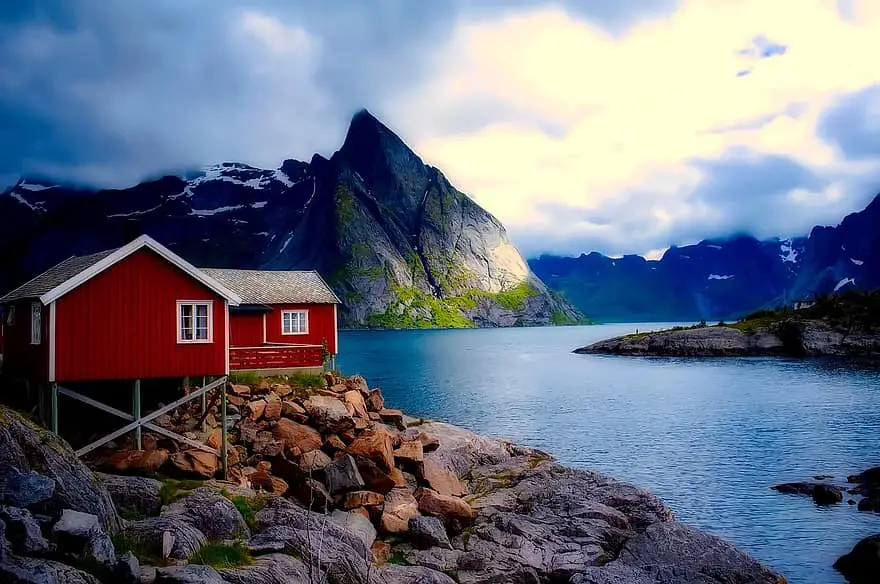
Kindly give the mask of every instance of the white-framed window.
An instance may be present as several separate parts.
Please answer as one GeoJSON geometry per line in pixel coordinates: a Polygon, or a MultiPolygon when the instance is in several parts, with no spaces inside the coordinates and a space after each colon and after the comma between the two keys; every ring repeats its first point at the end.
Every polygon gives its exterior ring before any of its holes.
{"type": "Polygon", "coordinates": [[[41,343],[42,323],[42,304],[37,302],[31,303],[31,345],[38,345],[41,343]]]}
{"type": "Polygon", "coordinates": [[[213,301],[177,301],[177,343],[213,343],[213,301]]]}
{"type": "Polygon", "coordinates": [[[282,313],[282,335],[300,335],[308,333],[308,311],[304,310],[284,310],[282,313]]]}
{"type": "Polygon", "coordinates": [[[16,317],[15,306],[8,306],[5,319],[6,326],[14,326],[16,321],[16,317]]]}

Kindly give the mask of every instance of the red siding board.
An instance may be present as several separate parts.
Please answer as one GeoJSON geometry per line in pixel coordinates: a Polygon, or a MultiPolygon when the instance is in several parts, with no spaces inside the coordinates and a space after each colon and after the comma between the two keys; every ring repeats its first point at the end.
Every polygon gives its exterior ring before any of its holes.
{"type": "Polygon", "coordinates": [[[56,301],[56,378],[58,382],[71,381],[181,377],[189,375],[224,375],[226,368],[225,330],[227,313],[224,299],[150,250],[142,249],[116,264],[56,301]],[[177,344],[177,300],[213,301],[213,342],[208,344],[177,344]]]}
{"type": "Polygon", "coordinates": [[[273,312],[266,314],[267,324],[267,331],[266,340],[270,343],[309,344],[321,345],[323,340],[327,341],[330,352],[336,354],[335,338],[336,326],[334,315],[334,306],[327,304],[291,304],[289,305],[273,305],[273,312]],[[283,310],[308,310],[308,333],[301,335],[282,335],[282,320],[281,315],[283,310]]]}
{"type": "Polygon", "coordinates": [[[235,347],[255,347],[263,344],[263,313],[232,313],[230,316],[230,346],[235,347]]]}

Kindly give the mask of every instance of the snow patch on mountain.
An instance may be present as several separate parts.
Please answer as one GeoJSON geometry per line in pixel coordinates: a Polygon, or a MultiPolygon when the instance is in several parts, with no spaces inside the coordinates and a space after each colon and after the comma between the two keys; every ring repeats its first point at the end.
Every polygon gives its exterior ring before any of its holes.
{"type": "Polygon", "coordinates": [[[711,249],[722,250],[723,248],[722,246],[713,244],[710,244],[706,245],[706,247],[711,249]]]}
{"type": "Polygon", "coordinates": [[[228,206],[220,207],[213,209],[192,209],[189,215],[202,216],[212,216],[220,213],[224,213],[245,208],[247,205],[236,205],[232,206],[228,206]]]}
{"type": "Polygon", "coordinates": [[[850,258],[850,261],[857,266],[861,266],[865,263],[861,260],[857,260],[857,259],[850,258]]]}
{"type": "Polygon", "coordinates": [[[844,278],[839,281],[835,287],[833,291],[838,292],[842,288],[848,285],[852,285],[854,286],[856,282],[854,278],[844,278]]]}
{"type": "Polygon", "coordinates": [[[780,257],[783,262],[791,262],[793,263],[797,261],[798,253],[794,247],[793,243],[791,239],[785,240],[780,240],[780,257]]]}
{"type": "Polygon", "coordinates": [[[736,276],[732,275],[726,275],[710,274],[707,279],[710,280],[727,280],[732,279],[736,276]]]}
{"type": "Polygon", "coordinates": [[[144,215],[157,210],[163,205],[161,203],[156,206],[149,209],[144,210],[140,210],[127,213],[112,214],[107,216],[109,218],[123,218],[144,215]]]}
{"type": "Polygon", "coordinates": [[[28,201],[20,194],[15,192],[11,192],[10,195],[12,198],[20,203],[25,205],[33,211],[40,213],[44,213],[46,210],[43,202],[36,202],[32,203],[28,201]]]}
{"type": "Polygon", "coordinates": [[[16,188],[25,190],[33,192],[37,192],[53,188],[52,186],[43,185],[32,183],[23,182],[18,184],[16,188]]]}

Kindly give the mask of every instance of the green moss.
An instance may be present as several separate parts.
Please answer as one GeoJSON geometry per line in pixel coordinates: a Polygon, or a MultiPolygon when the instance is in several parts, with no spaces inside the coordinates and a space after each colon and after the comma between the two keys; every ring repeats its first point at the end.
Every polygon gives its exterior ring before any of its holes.
{"type": "Polygon", "coordinates": [[[121,533],[117,533],[110,536],[117,556],[130,552],[142,563],[158,566],[163,566],[168,563],[159,555],[155,553],[143,542],[138,538],[121,533]]]}
{"type": "Polygon", "coordinates": [[[347,186],[339,184],[336,189],[336,210],[339,223],[343,225],[354,221],[356,214],[356,208],[357,204],[354,195],[347,186]]]}
{"type": "Polygon", "coordinates": [[[236,542],[232,544],[216,543],[207,543],[189,557],[188,561],[192,564],[202,564],[210,566],[216,569],[227,569],[250,565],[254,563],[253,558],[245,545],[241,542],[236,542]]]}
{"type": "Polygon", "coordinates": [[[388,564],[403,565],[410,565],[410,563],[405,557],[403,553],[399,552],[392,552],[389,556],[387,562],[388,564]]]}
{"type": "Polygon", "coordinates": [[[524,281],[514,287],[495,294],[494,299],[499,305],[508,310],[515,311],[520,311],[525,309],[526,301],[530,298],[539,295],[539,291],[534,286],[528,282],[524,281]]]}
{"type": "Polygon", "coordinates": [[[473,322],[468,319],[462,312],[462,303],[460,298],[449,298],[439,299],[423,291],[413,287],[392,286],[395,300],[384,313],[372,315],[366,320],[370,326],[395,329],[456,328],[467,328],[473,326],[473,322]]]}
{"type": "Polygon", "coordinates": [[[557,326],[563,326],[575,324],[579,324],[577,320],[570,317],[562,311],[556,310],[551,315],[550,321],[552,325],[557,326]]]}
{"type": "Polygon", "coordinates": [[[162,505],[167,505],[185,497],[197,488],[204,486],[204,481],[192,480],[180,480],[169,478],[163,478],[159,494],[162,505]]]}
{"type": "Polygon", "coordinates": [[[261,496],[256,496],[250,497],[239,495],[233,495],[224,489],[221,494],[231,501],[236,508],[241,514],[247,525],[253,529],[256,525],[256,514],[266,505],[266,498],[261,496]]]}

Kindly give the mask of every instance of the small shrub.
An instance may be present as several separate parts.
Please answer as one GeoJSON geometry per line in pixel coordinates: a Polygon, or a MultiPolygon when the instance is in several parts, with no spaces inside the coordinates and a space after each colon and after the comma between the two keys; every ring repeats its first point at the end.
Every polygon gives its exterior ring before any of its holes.
{"type": "Polygon", "coordinates": [[[216,569],[227,569],[250,565],[254,563],[253,558],[245,545],[241,542],[235,542],[234,544],[214,543],[207,543],[194,553],[188,559],[189,563],[196,564],[202,564],[210,566],[216,569]]]}

